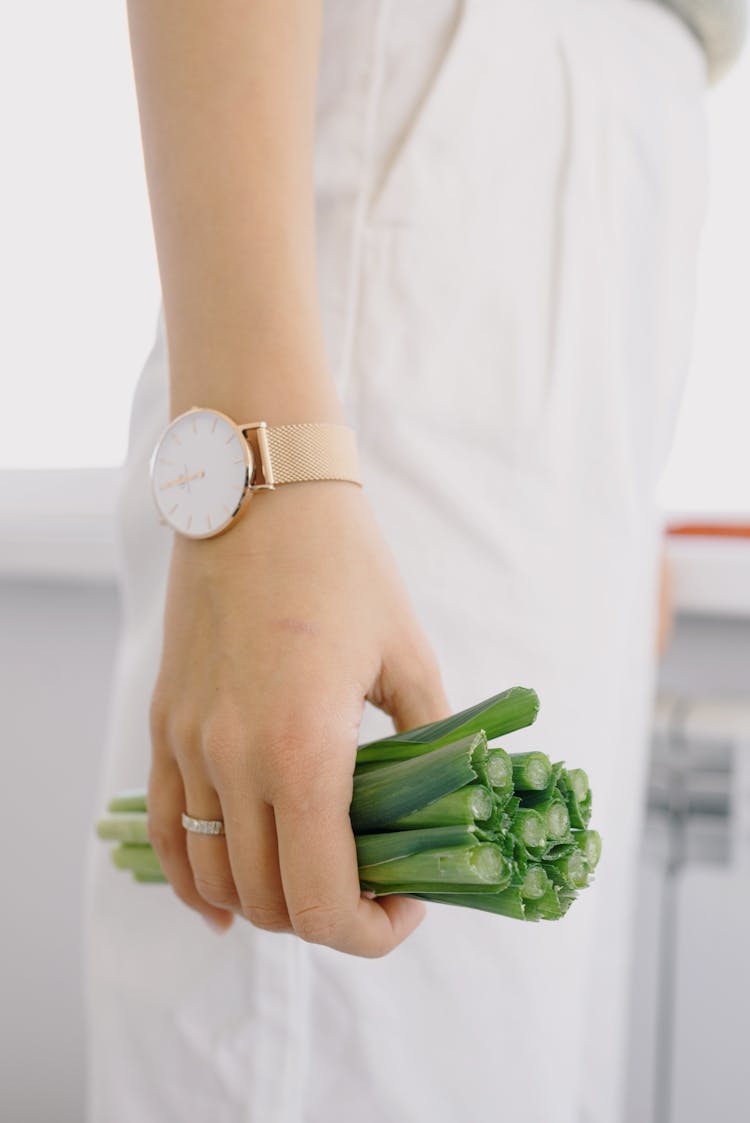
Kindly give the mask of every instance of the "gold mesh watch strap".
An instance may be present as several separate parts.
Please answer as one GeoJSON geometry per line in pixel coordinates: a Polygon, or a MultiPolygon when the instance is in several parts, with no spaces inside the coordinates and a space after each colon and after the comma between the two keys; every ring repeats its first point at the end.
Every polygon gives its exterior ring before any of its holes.
{"type": "Polygon", "coordinates": [[[362,486],[359,470],[355,433],[349,426],[329,423],[300,423],[287,425],[265,427],[259,435],[259,441],[265,440],[270,469],[265,481],[274,485],[309,480],[345,480],[362,486]]]}

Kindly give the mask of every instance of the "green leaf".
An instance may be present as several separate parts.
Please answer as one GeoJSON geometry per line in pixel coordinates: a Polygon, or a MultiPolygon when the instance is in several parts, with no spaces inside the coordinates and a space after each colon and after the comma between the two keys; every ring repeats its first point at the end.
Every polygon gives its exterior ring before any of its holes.
{"type": "Polygon", "coordinates": [[[524,687],[513,687],[442,720],[366,743],[358,748],[357,763],[379,760],[402,760],[422,754],[466,735],[484,730],[488,741],[532,724],[536,718],[540,702],[535,691],[524,687]]]}

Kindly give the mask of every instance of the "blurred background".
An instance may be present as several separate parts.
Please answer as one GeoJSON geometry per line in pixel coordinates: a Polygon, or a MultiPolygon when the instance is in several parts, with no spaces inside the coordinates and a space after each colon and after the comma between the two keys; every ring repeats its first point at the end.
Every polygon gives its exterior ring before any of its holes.
{"type": "MultiPolygon", "coordinates": [[[[0,978],[0,1099],[2,1118],[17,1123],[75,1123],[83,1114],[83,1023],[81,993],[80,915],[85,846],[96,808],[97,766],[105,728],[118,625],[117,563],[111,517],[118,470],[126,449],[130,397],[155,333],[159,287],[141,153],[124,6],[84,3],[73,9],[45,4],[43,37],[35,6],[14,11],[14,32],[0,43],[0,57],[7,93],[0,101],[1,132],[21,171],[5,182],[0,222],[2,302],[7,314],[0,340],[0,369],[12,379],[13,395],[0,415],[0,657],[5,738],[2,756],[6,818],[5,900],[0,978]],[[23,840],[23,861],[14,855],[13,836],[23,840]],[[29,1079],[42,1054],[44,1079],[29,1079]]],[[[628,1097],[621,1114],[628,1123],[702,1123],[710,1117],[736,1121],[746,1116],[745,1046],[750,1039],[750,879],[750,316],[750,146],[746,115],[750,100],[750,57],[746,54],[728,78],[707,94],[712,154],[711,195],[701,254],[693,364],[671,458],[661,486],[665,528],[665,640],[653,726],[652,770],[648,790],[637,794],[647,806],[639,899],[632,930],[633,950],[628,1097]]]]}

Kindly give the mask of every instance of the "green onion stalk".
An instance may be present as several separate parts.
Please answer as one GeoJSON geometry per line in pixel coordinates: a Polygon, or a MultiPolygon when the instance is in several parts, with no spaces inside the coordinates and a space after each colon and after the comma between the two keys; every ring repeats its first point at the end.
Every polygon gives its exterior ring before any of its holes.
{"type": "MultiPolygon", "coordinates": [[[[350,810],[362,889],[376,896],[401,893],[431,902],[471,908],[522,921],[556,920],[562,918],[581,890],[590,884],[601,854],[601,836],[589,827],[592,798],[588,777],[583,768],[568,769],[537,749],[515,754],[488,742],[533,724],[540,705],[535,691],[516,686],[443,720],[364,744],[357,751],[350,810]]],[[[100,839],[115,844],[111,852],[113,863],[140,884],[163,884],[166,880],[157,855],[149,842],[147,796],[143,788],[119,791],[107,804],[107,813],[95,825],[100,839]]]]}

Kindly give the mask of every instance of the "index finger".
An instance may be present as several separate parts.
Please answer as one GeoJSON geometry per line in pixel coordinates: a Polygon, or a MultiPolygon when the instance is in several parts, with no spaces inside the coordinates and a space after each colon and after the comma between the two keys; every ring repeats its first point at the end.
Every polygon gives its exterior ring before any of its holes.
{"type": "Polygon", "coordinates": [[[349,816],[350,790],[303,802],[286,800],[275,805],[275,813],[282,881],[289,914],[295,932],[303,939],[355,955],[373,957],[384,956],[410,935],[424,917],[426,907],[418,900],[396,895],[374,900],[363,897],[360,890],[355,843],[349,816]]]}

